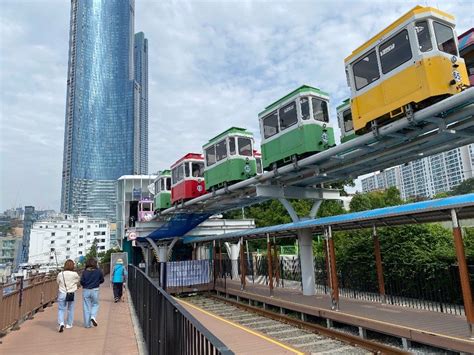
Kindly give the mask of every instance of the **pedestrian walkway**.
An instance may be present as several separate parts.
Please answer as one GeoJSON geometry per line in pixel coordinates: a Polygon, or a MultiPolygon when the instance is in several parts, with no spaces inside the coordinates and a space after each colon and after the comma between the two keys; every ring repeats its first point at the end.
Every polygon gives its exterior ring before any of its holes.
{"type": "Polygon", "coordinates": [[[0,354],[23,354],[27,355],[56,354],[67,354],[71,355],[80,354],[94,355],[99,354],[124,354],[131,355],[138,354],[138,348],[129,308],[128,301],[125,296],[125,302],[114,303],[111,285],[107,275],[106,280],[100,288],[100,307],[97,319],[99,326],[87,329],[83,327],[82,288],[76,292],[76,298],[74,328],[70,329],[65,329],[63,333],[58,333],[57,322],[57,303],[41,312],[36,314],[33,320],[28,320],[22,324],[20,330],[11,332],[1,339],[0,354]]]}

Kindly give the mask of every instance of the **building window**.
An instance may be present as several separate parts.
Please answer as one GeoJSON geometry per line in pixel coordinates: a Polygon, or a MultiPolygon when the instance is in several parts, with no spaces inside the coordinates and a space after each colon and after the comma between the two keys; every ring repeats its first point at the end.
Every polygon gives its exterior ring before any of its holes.
{"type": "Polygon", "coordinates": [[[82,255],[82,251],[79,251],[78,254],[81,255],[82,255]]]}
{"type": "Polygon", "coordinates": [[[105,239],[101,239],[101,242],[105,242],[106,240],[105,239]]]}
{"type": "Polygon", "coordinates": [[[101,235],[106,235],[106,232],[102,232],[101,235]]]}
{"type": "Polygon", "coordinates": [[[68,245],[70,242],[70,240],[67,240],[68,245]]]}
{"type": "Polygon", "coordinates": [[[55,236],[55,232],[51,232],[51,236],[55,236]]]}
{"type": "Polygon", "coordinates": [[[71,234],[71,232],[67,232],[67,236],[70,236],[71,234]]]}
{"type": "Polygon", "coordinates": [[[50,256],[49,259],[52,260],[54,259],[54,256],[50,256]]]}
{"type": "Polygon", "coordinates": [[[82,226],[79,230],[79,231],[83,231],[83,230],[82,226]]]}
{"type": "Polygon", "coordinates": [[[55,250],[55,248],[50,248],[50,252],[54,252],[55,250]]]}
{"type": "Polygon", "coordinates": [[[39,226],[39,228],[44,228],[41,226],[39,226]]]}
{"type": "Polygon", "coordinates": [[[79,247],[82,247],[83,245],[83,243],[79,243],[79,247]]]}
{"type": "Polygon", "coordinates": [[[50,244],[54,244],[55,242],[56,241],[52,240],[51,239],[50,244]]]}
{"type": "Polygon", "coordinates": [[[79,238],[82,239],[83,237],[83,235],[80,235],[79,238]]]}

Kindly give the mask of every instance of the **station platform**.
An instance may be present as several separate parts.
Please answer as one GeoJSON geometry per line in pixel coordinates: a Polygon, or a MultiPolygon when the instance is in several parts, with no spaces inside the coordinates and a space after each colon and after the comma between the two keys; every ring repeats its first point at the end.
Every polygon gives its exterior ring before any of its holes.
{"type": "Polygon", "coordinates": [[[261,333],[208,312],[194,305],[178,299],[176,300],[201,323],[205,327],[231,350],[236,354],[266,354],[270,355],[281,354],[305,354],[287,344],[284,344],[261,333]]]}
{"type": "Polygon", "coordinates": [[[124,354],[131,355],[138,354],[138,347],[127,298],[125,296],[125,302],[114,303],[112,290],[108,275],[105,282],[100,286],[100,306],[97,319],[99,326],[86,329],[83,326],[82,289],[76,291],[75,314],[73,328],[65,329],[63,333],[58,333],[57,318],[57,303],[41,312],[35,314],[34,319],[28,320],[21,324],[19,331],[11,331],[4,337],[0,339],[0,354],[34,355],[75,354],[124,354]]]}
{"type": "Polygon", "coordinates": [[[303,296],[300,290],[285,288],[274,288],[272,297],[268,286],[250,283],[246,285],[245,290],[241,290],[240,281],[227,279],[225,283],[221,279],[216,282],[216,291],[246,300],[253,300],[285,310],[301,313],[370,330],[400,338],[405,341],[412,341],[452,350],[470,353],[474,351],[474,339],[470,339],[465,317],[461,316],[365,301],[340,297],[339,311],[331,310],[329,295],[319,294],[312,296],[303,296]]]}

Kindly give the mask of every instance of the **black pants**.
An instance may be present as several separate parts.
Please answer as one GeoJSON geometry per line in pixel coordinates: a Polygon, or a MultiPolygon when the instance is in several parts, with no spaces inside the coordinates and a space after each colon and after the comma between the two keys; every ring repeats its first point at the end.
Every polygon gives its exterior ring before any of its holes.
{"type": "Polygon", "coordinates": [[[123,291],[123,283],[113,283],[113,289],[114,299],[121,299],[123,291]]]}

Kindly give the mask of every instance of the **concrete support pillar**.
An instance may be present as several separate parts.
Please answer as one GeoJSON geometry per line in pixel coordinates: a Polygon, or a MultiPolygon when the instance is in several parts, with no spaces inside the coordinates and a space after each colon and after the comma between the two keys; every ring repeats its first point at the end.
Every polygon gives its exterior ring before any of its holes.
{"type": "Polygon", "coordinates": [[[314,265],[312,243],[312,233],[310,229],[305,229],[301,230],[298,230],[298,237],[300,260],[301,271],[302,279],[303,295],[309,296],[317,294],[316,293],[314,271],[314,265]]]}
{"type": "Polygon", "coordinates": [[[461,229],[459,225],[456,211],[453,209],[451,210],[453,229],[453,235],[460,278],[463,299],[466,318],[468,325],[468,329],[470,338],[474,340],[474,334],[473,330],[474,324],[474,308],[470,283],[470,279],[467,267],[466,259],[461,229]]]}
{"type": "Polygon", "coordinates": [[[231,261],[231,278],[234,279],[238,279],[239,274],[238,271],[238,261],[240,248],[240,244],[241,243],[231,244],[227,242],[225,244],[229,258],[231,261]]]}
{"type": "Polygon", "coordinates": [[[332,231],[331,226],[328,226],[326,230],[327,242],[328,248],[329,266],[331,285],[331,295],[332,309],[339,310],[339,294],[338,279],[336,265],[336,258],[335,254],[334,241],[332,237],[332,231]]]}
{"type": "Polygon", "coordinates": [[[384,303],[386,302],[386,298],[384,281],[383,270],[381,252],[380,248],[380,244],[375,225],[374,224],[373,229],[374,254],[376,261],[376,267],[378,283],[379,293],[381,296],[384,303]]]}
{"type": "Polygon", "coordinates": [[[168,252],[168,247],[165,245],[162,245],[158,246],[158,261],[161,262],[167,262],[168,252]]]}

